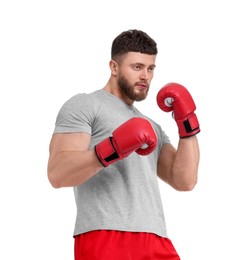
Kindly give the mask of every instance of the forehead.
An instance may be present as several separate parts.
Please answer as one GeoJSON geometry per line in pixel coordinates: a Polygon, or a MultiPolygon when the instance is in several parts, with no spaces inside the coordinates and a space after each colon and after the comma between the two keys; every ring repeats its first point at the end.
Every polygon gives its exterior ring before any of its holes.
{"type": "Polygon", "coordinates": [[[139,64],[143,64],[147,66],[155,65],[156,55],[142,54],[144,53],[136,52],[128,52],[124,57],[122,61],[122,63],[129,64],[134,64],[138,63],[139,64]]]}

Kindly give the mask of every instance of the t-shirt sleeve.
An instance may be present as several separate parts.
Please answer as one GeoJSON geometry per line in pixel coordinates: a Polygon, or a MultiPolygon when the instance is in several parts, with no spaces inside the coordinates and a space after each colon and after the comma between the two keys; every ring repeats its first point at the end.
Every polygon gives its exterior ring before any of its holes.
{"type": "Polygon", "coordinates": [[[65,102],[58,113],[56,120],[55,125],[54,133],[68,133],[83,132],[91,134],[92,132],[92,124],[94,116],[94,109],[92,100],[89,94],[77,94],[65,102]]]}
{"type": "Polygon", "coordinates": [[[171,144],[170,138],[168,137],[166,133],[162,130],[162,138],[163,144],[171,144]]]}
{"type": "Polygon", "coordinates": [[[150,121],[153,122],[153,126],[155,127],[158,138],[162,141],[159,142],[160,146],[160,150],[161,148],[164,144],[171,144],[170,138],[169,137],[166,133],[162,128],[161,125],[155,122],[151,119],[149,118],[150,121]]]}

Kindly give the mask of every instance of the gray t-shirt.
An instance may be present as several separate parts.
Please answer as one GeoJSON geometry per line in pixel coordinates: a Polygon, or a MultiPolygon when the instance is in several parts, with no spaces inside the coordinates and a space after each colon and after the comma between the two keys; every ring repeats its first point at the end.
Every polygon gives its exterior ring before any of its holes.
{"type": "Polygon", "coordinates": [[[134,152],[127,157],[109,166],[104,168],[96,175],[81,185],[74,187],[75,198],[77,209],[77,213],[74,232],[74,236],[83,233],[94,230],[116,230],[134,232],[147,232],[156,234],[163,237],[167,237],[166,226],[160,194],[157,176],[157,163],[160,151],[163,144],[170,143],[169,139],[159,125],[149,118],[145,116],[133,106],[129,106],[117,97],[101,89],[89,94],[78,94],[69,99],[61,108],[57,117],[54,133],[68,133],[83,132],[91,134],[91,141],[90,148],[92,148],[101,141],[110,136],[115,129],[124,122],[133,117],[140,117],[145,118],[151,122],[156,132],[158,139],[158,143],[156,149],[150,154],[146,156],[141,156],[134,152]]]}

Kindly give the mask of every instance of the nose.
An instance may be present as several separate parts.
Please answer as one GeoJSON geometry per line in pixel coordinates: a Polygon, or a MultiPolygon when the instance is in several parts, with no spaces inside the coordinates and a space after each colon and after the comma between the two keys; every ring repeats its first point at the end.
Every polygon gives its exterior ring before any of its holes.
{"type": "Polygon", "coordinates": [[[141,72],[140,77],[142,80],[147,80],[149,76],[148,70],[147,69],[143,69],[141,72]]]}

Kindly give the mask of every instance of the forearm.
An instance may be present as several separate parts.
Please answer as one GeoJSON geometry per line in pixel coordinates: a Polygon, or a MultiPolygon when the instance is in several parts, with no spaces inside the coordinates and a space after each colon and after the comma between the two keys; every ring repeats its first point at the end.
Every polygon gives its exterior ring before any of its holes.
{"type": "Polygon", "coordinates": [[[177,151],[175,156],[173,165],[172,170],[172,182],[174,187],[178,190],[185,191],[192,190],[196,184],[197,183],[198,171],[200,155],[197,137],[196,136],[192,136],[192,137],[185,138],[181,138],[179,141],[177,151]]]}
{"type": "Polygon", "coordinates": [[[70,187],[79,185],[85,182],[92,177],[98,173],[103,167],[97,158],[94,150],[90,150],[86,151],[68,151],[60,152],[54,155],[49,159],[48,168],[48,177],[50,182],[54,188],[66,187],[70,187]]]}

